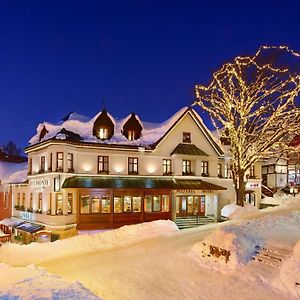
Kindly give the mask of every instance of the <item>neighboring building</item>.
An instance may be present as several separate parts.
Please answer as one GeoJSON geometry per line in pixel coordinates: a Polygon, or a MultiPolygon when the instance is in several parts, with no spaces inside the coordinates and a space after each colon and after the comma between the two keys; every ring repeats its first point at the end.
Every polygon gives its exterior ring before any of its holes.
{"type": "Polygon", "coordinates": [[[11,185],[8,183],[13,183],[21,181],[26,180],[27,159],[26,157],[18,156],[6,155],[0,148],[0,220],[11,217],[12,215],[12,192],[11,185]]]}
{"type": "MultiPolygon", "coordinates": [[[[89,120],[75,113],[69,115],[60,124],[43,123],[38,126],[37,133],[30,141],[30,145],[24,150],[28,155],[28,183],[13,186],[13,216],[19,218],[45,225],[48,230],[63,230],[76,227],[81,229],[96,228],[114,228],[124,225],[159,219],[174,219],[178,216],[199,215],[212,216],[217,220],[220,216],[220,211],[223,206],[236,200],[230,172],[230,162],[195,110],[185,107],[164,123],[158,124],[143,122],[134,113],[121,120],[115,120],[105,109],[89,120]]],[[[247,184],[247,200],[258,207],[261,196],[261,168],[258,164],[251,171],[247,184]]]]}

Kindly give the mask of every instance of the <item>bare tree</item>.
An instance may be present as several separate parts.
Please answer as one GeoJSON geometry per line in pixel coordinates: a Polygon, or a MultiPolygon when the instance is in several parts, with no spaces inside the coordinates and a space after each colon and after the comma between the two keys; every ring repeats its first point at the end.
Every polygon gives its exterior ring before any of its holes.
{"type": "Polygon", "coordinates": [[[223,138],[230,146],[230,151],[232,167],[232,173],[236,194],[237,204],[243,206],[246,181],[246,172],[255,161],[284,150],[286,145],[284,139],[292,133],[298,131],[300,124],[300,111],[295,104],[295,100],[300,90],[300,55],[284,46],[276,47],[262,46],[253,57],[236,57],[232,63],[224,64],[221,69],[214,73],[211,83],[207,86],[201,85],[196,85],[196,100],[194,104],[197,104],[208,113],[219,134],[223,133],[223,138]]]}

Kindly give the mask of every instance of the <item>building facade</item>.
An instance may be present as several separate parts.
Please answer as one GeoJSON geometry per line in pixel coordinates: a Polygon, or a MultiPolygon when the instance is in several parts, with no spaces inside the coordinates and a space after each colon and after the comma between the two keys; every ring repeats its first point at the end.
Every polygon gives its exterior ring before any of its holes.
{"type": "MultiPolygon", "coordinates": [[[[38,126],[37,133],[30,141],[30,145],[25,150],[28,155],[28,182],[12,185],[14,217],[45,225],[46,230],[63,230],[76,227],[80,229],[115,228],[124,225],[159,219],[175,219],[179,216],[197,215],[202,216],[211,216],[219,220],[221,207],[236,200],[230,172],[230,161],[204,124],[197,112],[187,107],[182,109],[164,123],[158,124],[141,121],[135,113],[121,120],[116,120],[107,112],[103,110],[90,120],[73,113],[59,124],[43,123],[38,126]]],[[[247,201],[258,207],[261,196],[261,168],[258,164],[251,171],[247,184],[247,201]]]]}

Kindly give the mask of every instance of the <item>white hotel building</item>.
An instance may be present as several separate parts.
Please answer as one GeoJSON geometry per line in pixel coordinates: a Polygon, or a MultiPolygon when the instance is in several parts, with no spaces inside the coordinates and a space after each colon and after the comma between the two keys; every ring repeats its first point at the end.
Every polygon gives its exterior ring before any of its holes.
{"type": "MultiPolygon", "coordinates": [[[[28,155],[28,182],[13,185],[13,216],[43,225],[50,230],[63,230],[74,227],[81,229],[114,228],[124,225],[159,219],[174,219],[179,216],[197,215],[202,216],[213,216],[216,220],[220,218],[220,211],[223,206],[235,201],[235,194],[229,168],[229,160],[225,155],[220,145],[215,140],[195,110],[185,107],[163,123],[157,124],[141,121],[136,114],[132,114],[121,120],[117,120],[104,110],[90,120],[75,113],[70,114],[60,124],[43,123],[38,125],[37,132],[30,141],[30,145],[25,150],[28,155]]],[[[251,172],[247,185],[248,200],[258,207],[261,197],[261,167],[257,165],[251,172]]]]}

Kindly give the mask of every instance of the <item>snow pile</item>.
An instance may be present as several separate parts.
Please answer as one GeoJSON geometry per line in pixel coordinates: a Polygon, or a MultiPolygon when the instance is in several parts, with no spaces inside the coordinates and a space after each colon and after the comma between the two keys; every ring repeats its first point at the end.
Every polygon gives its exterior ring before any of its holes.
{"type": "Polygon", "coordinates": [[[251,260],[255,252],[261,246],[261,240],[253,235],[247,233],[237,226],[225,226],[218,229],[209,235],[202,241],[195,244],[192,249],[192,255],[202,264],[214,269],[220,270],[220,267],[226,265],[226,269],[234,269],[243,265],[244,265],[251,260]]]}
{"type": "Polygon", "coordinates": [[[293,253],[293,257],[288,260],[284,261],[284,262],[281,267],[279,277],[277,278],[273,281],[273,285],[284,292],[290,291],[289,292],[298,299],[300,299],[300,241],[298,241],[298,242],[294,248],[293,253]]]}
{"type": "Polygon", "coordinates": [[[0,299],[21,299],[25,300],[50,299],[78,299],[95,300],[99,298],[94,295],[79,282],[70,283],[63,281],[60,276],[51,274],[44,269],[32,265],[25,267],[12,267],[6,264],[0,264],[0,299]]]}
{"type": "Polygon", "coordinates": [[[245,202],[244,207],[239,206],[233,203],[230,204],[225,206],[224,206],[221,211],[221,215],[230,219],[238,219],[242,217],[246,216],[250,214],[256,213],[260,210],[258,208],[250,204],[246,203],[245,202]]]}
{"type": "Polygon", "coordinates": [[[99,233],[100,234],[88,235],[81,235],[71,238],[63,240],[59,240],[52,243],[32,243],[28,245],[21,245],[10,243],[3,245],[0,249],[0,262],[4,262],[14,266],[22,266],[34,263],[34,264],[62,257],[81,254],[93,251],[127,245],[156,237],[169,235],[171,233],[178,231],[176,224],[169,220],[159,220],[151,222],[125,226],[118,229],[99,233]]]}
{"type": "Polygon", "coordinates": [[[27,178],[28,165],[27,162],[21,163],[4,162],[0,162],[0,178],[3,183],[19,183],[24,182],[27,178]]]}
{"type": "Polygon", "coordinates": [[[298,194],[294,195],[296,196],[283,194],[284,195],[280,195],[273,197],[267,197],[262,199],[261,203],[264,204],[269,204],[281,206],[291,207],[291,206],[295,207],[299,206],[300,208],[300,194],[298,194]]]}

